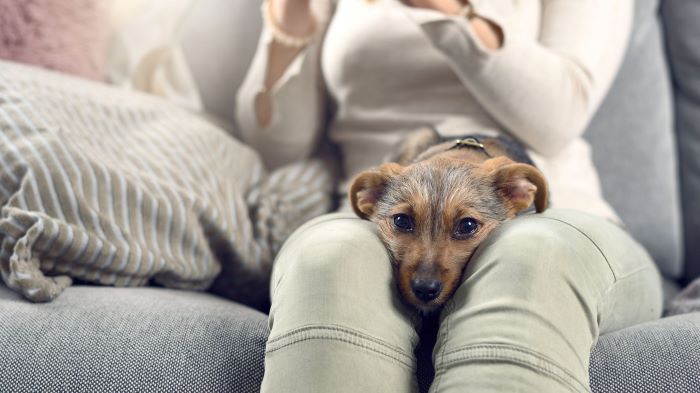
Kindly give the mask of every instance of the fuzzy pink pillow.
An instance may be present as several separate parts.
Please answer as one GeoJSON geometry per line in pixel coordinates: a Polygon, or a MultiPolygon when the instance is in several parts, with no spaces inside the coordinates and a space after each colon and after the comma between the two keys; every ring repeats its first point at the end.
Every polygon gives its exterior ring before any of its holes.
{"type": "Polygon", "coordinates": [[[39,66],[95,80],[103,79],[107,55],[108,23],[107,9],[103,0],[0,0],[0,58],[39,66]]]}

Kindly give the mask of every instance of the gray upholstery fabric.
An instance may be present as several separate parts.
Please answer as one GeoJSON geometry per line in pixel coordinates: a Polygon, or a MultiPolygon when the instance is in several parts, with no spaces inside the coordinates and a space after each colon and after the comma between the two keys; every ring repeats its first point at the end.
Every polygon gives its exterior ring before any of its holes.
{"type": "Polygon", "coordinates": [[[700,392],[700,312],[667,318],[633,327],[602,336],[593,351],[590,363],[590,378],[592,391],[599,393],[626,392],[643,393],[659,393],[700,392]]]}
{"type": "Polygon", "coordinates": [[[594,161],[600,173],[604,195],[617,211],[632,234],[646,247],[665,275],[678,278],[682,272],[680,208],[674,134],[672,124],[672,107],[668,72],[664,59],[662,40],[657,15],[658,0],[637,0],[634,30],[626,58],[610,92],[592,122],[585,137],[593,144],[594,161]]]}
{"type": "Polygon", "coordinates": [[[664,309],[665,311],[668,309],[672,299],[673,299],[680,293],[681,289],[677,282],[670,280],[666,278],[662,278],[662,288],[664,309]]]}
{"type": "MultiPolygon", "coordinates": [[[[264,345],[268,333],[265,315],[228,301],[205,294],[154,288],[118,288],[77,286],[69,288],[56,302],[45,304],[30,304],[5,288],[0,286],[0,345],[4,350],[0,360],[0,391],[24,392],[47,391],[233,392],[258,392],[263,372],[264,345]]],[[[667,318],[602,336],[591,357],[591,384],[594,392],[700,392],[700,313],[667,318]]],[[[436,326],[434,322],[423,335],[424,343],[418,350],[420,383],[426,392],[431,380],[430,354],[436,326]]]]}
{"type": "Polygon", "coordinates": [[[675,298],[668,302],[666,310],[667,315],[683,314],[693,312],[700,312],[700,277],[692,282],[685,288],[675,298]]]}
{"type": "Polygon", "coordinates": [[[0,285],[0,346],[3,350],[0,359],[0,392],[94,391],[111,392],[258,392],[263,372],[263,354],[267,331],[267,319],[265,315],[229,301],[206,294],[156,288],[70,287],[54,302],[46,304],[32,304],[0,285]]]}
{"type": "Polygon", "coordinates": [[[700,38],[700,3],[696,0],[663,1],[662,13],[665,28],[668,56],[674,80],[676,128],[679,150],[679,158],[684,216],[684,227],[686,262],[686,278],[691,279],[700,276],[700,228],[700,38]]]}

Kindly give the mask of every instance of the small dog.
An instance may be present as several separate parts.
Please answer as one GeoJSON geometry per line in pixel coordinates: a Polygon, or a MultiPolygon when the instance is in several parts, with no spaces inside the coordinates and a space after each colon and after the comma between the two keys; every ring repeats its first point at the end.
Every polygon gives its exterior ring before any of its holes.
{"type": "Polygon", "coordinates": [[[450,298],[460,284],[464,269],[478,245],[499,225],[527,209],[534,203],[537,212],[545,211],[547,204],[547,186],[544,176],[532,163],[522,147],[510,138],[472,137],[444,142],[435,130],[427,128],[411,133],[401,145],[391,162],[361,173],[354,180],[349,191],[350,203],[356,214],[377,224],[380,236],[390,254],[398,286],[405,300],[424,313],[436,311],[450,298]]]}

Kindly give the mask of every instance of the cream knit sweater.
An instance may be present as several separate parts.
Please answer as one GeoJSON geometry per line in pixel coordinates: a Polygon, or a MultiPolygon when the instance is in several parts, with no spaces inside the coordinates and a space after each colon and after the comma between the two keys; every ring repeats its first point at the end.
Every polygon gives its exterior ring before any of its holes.
{"type": "Polygon", "coordinates": [[[343,154],[346,178],[380,163],[394,145],[409,131],[430,124],[436,126],[443,136],[459,136],[474,133],[507,133],[526,144],[535,162],[549,180],[552,207],[582,210],[616,221],[616,215],[602,197],[598,177],[591,159],[589,146],[582,138],[582,134],[609,87],[617,71],[627,43],[633,10],[631,0],[471,0],[476,13],[500,25],[504,33],[504,44],[499,50],[487,50],[471,30],[467,20],[434,11],[409,7],[398,0],[313,0],[316,12],[324,27],[322,34],[295,59],[272,90],[273,112],[271,124],[263,128],[257,124],[254,102],[264,84],[271,33],[264,28],[257,53],[238,95],[237,118],[243,140],[261,152],[269,166],[277,166],[310,155],[323,131],[339,145],[343,154]],[[330,122],[322,121],[330,109],[330,122]]]}

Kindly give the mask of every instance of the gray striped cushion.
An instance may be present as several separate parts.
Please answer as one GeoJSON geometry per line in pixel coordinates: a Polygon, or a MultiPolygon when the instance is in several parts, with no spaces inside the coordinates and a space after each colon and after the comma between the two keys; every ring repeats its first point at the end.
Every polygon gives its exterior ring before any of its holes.
{"type": "Polygon", "coordinates": [[[71,283],[71,278],[108,285],[135,286],[153,283],[175,288],[206,289],[225,265],[228,285],[237,286],[238,301],[257,302],[265,295],[270,267],[275,250],[290,231],[300,223],[328,209],[331,183],[323,166],[313,162],[295,164],[267,177],[258,155],[200,117],[155,98],[12,63],[0,62],[0,272],[5,283],[31,301],[50,301],[71,283]]]}

